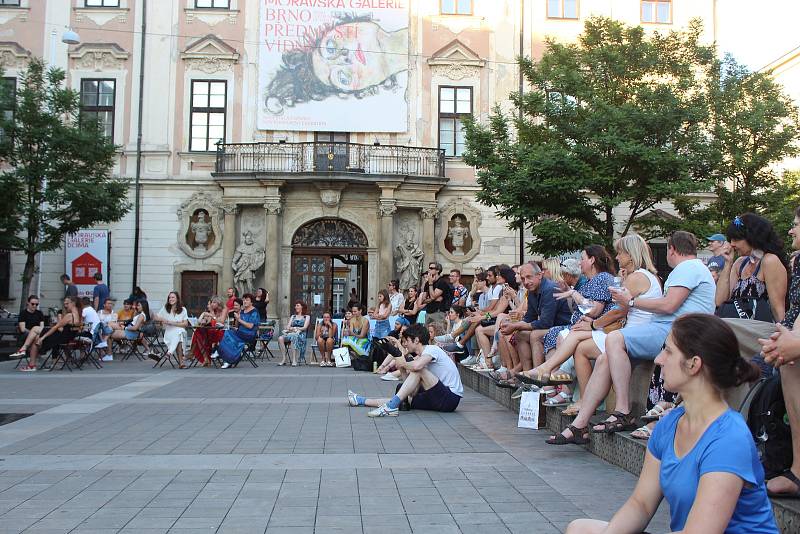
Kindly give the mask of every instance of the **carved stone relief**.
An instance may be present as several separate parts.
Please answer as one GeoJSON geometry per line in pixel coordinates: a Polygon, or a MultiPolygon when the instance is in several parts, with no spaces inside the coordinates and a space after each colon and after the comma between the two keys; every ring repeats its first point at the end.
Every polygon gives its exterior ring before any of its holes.
{"type": "Polygon", "coordinates": [[[84,43],[69,52],[69,56],[74,62],[75,67],[84,70],[102,71],[105,70],[122,70],[130,54],[119,46],[113,43],[84,43]]]}
{"type": "Polygon", "coordinates": [[[454,81],[457,81],[469,78],[477,78],[480,74],[480,67],[455,63],[453,64],[431,66],[431,69],[433,76],[441,76],[454,81]]]}
{"type": "Polygon", "coordinates": [[[7,69],[10,68],[25,69],[31,56],[31,52],[14,42],[0,42],[0,66],[7,69]]]}
{"type": "Polygon", "coordinates": [[[481,242],[479,228],[481,221],[481,212],[467,199],[459,197],[448,202],[441,209],[438,232],[438,251],[448,260],[455,263],[463,263],[469,261],[477,255],[480,250],[481,242]]]}
{"type": "Polygon", "coordinates": [[[200,191],[195,194],[177,209],[177,214],[180,224],[177,239],[180,249],[188,256],[197,259],[205,259],[214,254],[221,247],[222,237],[220,223],[223,213],[221,199],[217,196],[208,192],[200,191]]]}
{"type": "Polygon", "coordinates": [[[120,23],[127,23],[129,9],[123,8],[88,8],[75,8],[75,16],[77,22],[83,22],[89,20],[101,27],[112,21],[120,23]]]}

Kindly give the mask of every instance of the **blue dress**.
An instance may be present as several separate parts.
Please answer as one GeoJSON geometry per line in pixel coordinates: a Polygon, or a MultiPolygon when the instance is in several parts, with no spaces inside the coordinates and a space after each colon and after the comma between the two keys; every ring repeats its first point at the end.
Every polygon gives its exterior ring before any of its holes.
{"type": "MultiPolygon", "coordinates": [[[[296,351],[298,360],[304,360],[304,356],[307,340],[307,333],[304,329],[298,332],[292,332],[285,335],[283,338],[291,343],[296,351]]],[[[298,316],[292,315],[289,326],[291,328],[302,328],[305,324],[306,316],[298,316]]]]}
{"type": "MultiPolygon", "coordinates": [[[[612,302],[611,294],[608,288],[614,281],[614,277],[609,273],[605,272],[601,272],[589,280],[577,290],[584,298],[605,303],[604,307],[600,316],[604,315],[610,309],[612,302]]],[[[556,326],[551,328],[545,336],[543,341],[544,345],[544,352],[546,353],[555,348],[559,332],[565,328],[569,328],[580,320],[583,315],[576,305],[568,326],[556,326]]]]}
{"type": "Polygon", "coordinates": [[[226,331],[218,348],[218,353],[221,359],[230,364],[235,364],[241,359],[244,348],[250,342],[254,340],[257,334],[260,319],[258,311],[255,308],[249,312],[240,312],[240,319],[245,322],[253,324],[251,328],[240,327],[226,331]]]}

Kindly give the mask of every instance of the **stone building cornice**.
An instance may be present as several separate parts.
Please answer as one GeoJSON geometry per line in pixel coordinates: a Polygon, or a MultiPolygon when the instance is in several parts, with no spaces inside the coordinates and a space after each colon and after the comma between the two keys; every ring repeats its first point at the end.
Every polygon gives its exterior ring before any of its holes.
{"type": "Polygon", "coordinates": [[[233,65],[237,63],[240,56],[237,50],[226,43],[215,35],[210,34],[196,40],[192,43],[181,53],[181,57],[186,63],[187,70],[198,70],[207,74],[211,74],[232,69],[233,65]]]}
{"type": "Polygon", "coordinates": [[[84,43],[69,52],[69,57],[73,60],[76,67],[81,69],[97,71],[108,70],[121,70],[130,56],[131,55],[115,43],[84,43]]]}
{"type": "Polygon", "coordinates": [[[7,68],[26,68],[32,53],[15,42],[0,42],[0,66],[7,68]]]}

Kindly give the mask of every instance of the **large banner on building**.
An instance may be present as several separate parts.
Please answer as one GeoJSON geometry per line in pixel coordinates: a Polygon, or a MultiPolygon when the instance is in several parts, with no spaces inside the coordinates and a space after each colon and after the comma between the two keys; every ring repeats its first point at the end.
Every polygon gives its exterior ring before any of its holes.
{"type": "Polygon", "coordinates": [[[260,0],[258,128],[266,130],[366,132],[403,132],[408,130],[407,92],[409,61],[409,28],[408,0],[260,0]]]}
{"type": "Polygon", "coordinates": [[[71,277],[71,281],[77,286],[80,298],[86,296],[91,297],[96,282],[94,276],[98,271],[102,274],[104,282],[108,283],[109,245],[109,230],[83,229],[65,237],[65,272],[71,277]]]}

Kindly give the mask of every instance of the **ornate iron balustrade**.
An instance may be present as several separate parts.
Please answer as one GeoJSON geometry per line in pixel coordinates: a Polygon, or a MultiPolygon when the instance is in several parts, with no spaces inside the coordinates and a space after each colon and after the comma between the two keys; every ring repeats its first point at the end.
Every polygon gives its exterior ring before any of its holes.
{"type": "Polygon", "coordinates": [[[429,176],[444,177],[445,165],[444,151],[440,149],[391,145],[374,145],[340,142],[304,142],[298,143],[263,142],[259,143],[221,143],[217,144],[216,173],[246,173],[250,172],[277,173],[342,172],[384,175],[429,176]]]}

